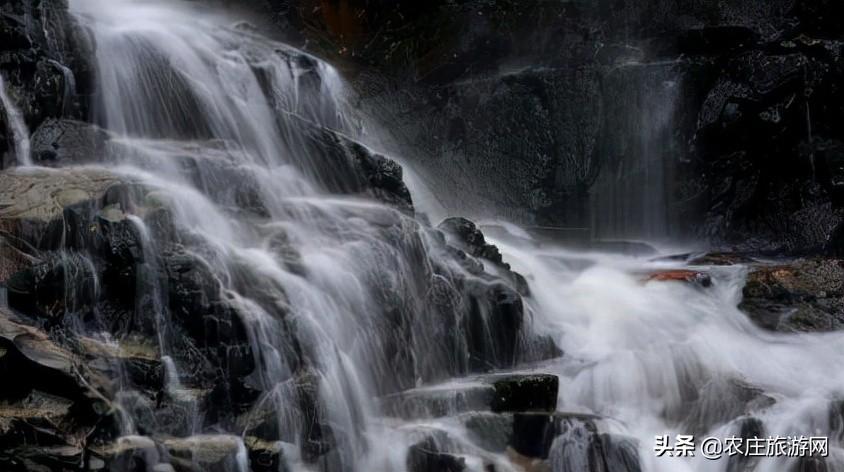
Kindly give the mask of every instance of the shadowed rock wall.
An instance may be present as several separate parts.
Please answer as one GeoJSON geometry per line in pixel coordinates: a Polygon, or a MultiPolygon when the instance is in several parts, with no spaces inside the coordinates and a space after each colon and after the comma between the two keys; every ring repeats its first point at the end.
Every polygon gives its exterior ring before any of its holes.
{"type": "Polygon", "coordinates": [[[842,77],[840,4],[828,1],[779,0],[770,2],[660,1],[541,2],[535,1],[396,2],[355,0],[265,2],[288,31],[295,28],[305,46],[344,66],[365,96],[362,105],[385,122],[447,208],[452,201],[480,216],[502,216],[529,225],[581,228],[592,237],[701,238],[720,246],[791,252],[822,249],[841,217],[837,204],[842,108],[838,83],[842,77]]]}

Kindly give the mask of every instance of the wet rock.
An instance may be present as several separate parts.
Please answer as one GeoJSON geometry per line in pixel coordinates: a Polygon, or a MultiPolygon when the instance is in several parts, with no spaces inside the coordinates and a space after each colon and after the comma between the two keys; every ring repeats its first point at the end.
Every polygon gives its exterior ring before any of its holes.
{"type": "Polygon", "coordinates": [[[94,449],[98,460],[102,461],[108,470],[116,471],[139,472],[152,470],[156,472],[174,472],[173,468],[157,468],[163,452],[153,439],[145,436],[121,436],[111,443],[94,449]]]}
{"type": "Polygon", "coordinates": [[[121,194],[123,185],[118,177],[104,171],[89,169],[79,169],[58,171],[43,169],[25,171],[7,171],[0,173],[0,234],[5,233],[24,241],[37,248],[54,249],[63,245],[65,240],[74,238],[84,233],[84,229],[74,225],[87,223],[89,219],[81,214],[93,215],[99,209],[111,203],[111,199],[121,194]]]}
{"type": "Polygon", "coordinates": [[[49,167],[75,165],[99,162],[103,159],[107,151],[107,144],[110,139],[108,132],[94,125],[80,121],[64,119],[46,119],[33,133],[31,137],[31,150],[34,162],[40,165],[49,167]]]}
{"type": "Polygon", "coordinates": [[[514,434],[514,423],[512,414],[503,414],[487,412],[471,412],[460,416],[466,428],[470,433],[470,437],[475,444],[486,450],[494,452],[504,452],[512,442],[514,434]]]}
{"type": "Polygon", "coordinates": [[[519,292],[523,294],[529,293],[527,283],[523,276],[512,271],[510,265],[505,262],[498,248],[494,245],[488,244],[483,233],[473,222],[465,218],[457,217],[451,217],[441,222],[437,227],[448,235],[447,241],[459,249],[476,258],[487,260],[500,270],[512,281],[519,292]]]}
{"type": "MultiPolygon", "coordinates": [[[[765,430],[762,421],[754,417],[745,417],[736,421],[737,436],[746,441],[751,438],[763,438],[765,430]]],[[[728,457],[727,472],[738,472],[753,471],[758,463],[760,458],[741,454],[728,457]]]]}
{"type": "Polygon", "coordinates": [[[703,272],[683,269],[677,269],[673,270],[667,270],[652,273],[645,278],[645,282],[657,281],[658,282],[680,282],[688,284],[695,285],[702,287],[710,287],[712,284],[711,276],[703,272]]]}
{"type": "Polygon", "coordinates": [[[369,149],[362,144],[337,132],[291,116],[284,118],[294,120],[304,133],[305,143],[293,143],[297,146],[305,146],[301,154],[317,160],[301,167],[309,169],[312,178],[333,193],[350,194],[365,194],[407,213],[413,213],[413,203],[410,193],[403,180],[403,170],[398,163],[369,149]]]}
{"type": "Polygon", "coordinates": [[[42,470],[38,467],[46,467],[50,470],[69,470],[79,464],[83,455],[80,447],[99,426],[111,407],[104,397],[110,386],[109,380],[87,366],[81,358],[50,340],[43,331],[23,323],[0,307],[0,376],[19,379],[0,391],[0,464],[22,466],[22,470],[42,470]]]}
{"type": "Polygon", "coordinates": [[[559,376],[543,374],[534,374],[532,375],[518,375],[501,377],[493,379],[494,397],[489,407],[494,412],[554,411],[557,404],[557,395],[559,387],[559,376]]]}
{"type": "Polygon", "coordinates": [[[339,439],[334,430],[326,420],[324,411],[319,399],[320,378],[314,371],[301,373],[295,380],[296,399],[304,427],[301,432],[300,440],[302,457],[309,462],[315,462],[335,449],[339,439]]]}
{"type": "Polygon", "coordinates": [[[0,236],[0,284],[6,284],[8,280],[13,274],[31,267],[38,262],[38,259],[33,255],[26,252],[18,247],[19,244],[15,244],[10,236],[4,237],[0,236]]]}
{"type": "Polygon", "coordinates": [[[237,468],[238,454],[245,452],[243,444],[240,438],[234,436],[218,435],[203,435],[184,438],[176,438],[164,440],[163,445],[171,456],[173,465],[180,471],[225,472],[237,468]]]}
{"type": "Polygon", "coordinates": [[[485,282],[469,281],[464,287],[470,296],[467,301],[468,312],[464,318],[462,327],[469,356],[469,367],[471,372],[483,372],[498,368],[514,367],[518,362],[517,354],[520,343],[519,337],[524,323],[524,306],[522,298],[516,291],[501,283],[491,284],[485,282]]]}
{"type": "Polygon", "coordinates": [[[549,412],[556,409],[559,377],[549,374],[513,374],[509,375],[493,375],[457,382],[418,388],[385,397],[382,401],[386,409],[395,415],[407,418],[416,418],[448,416],[467,411],[514,412],[543,411],[549,412]]]}
{"type": "Polygon", "coordinates": [[[66,314],[78,314],[83,315],[91,310],[95,302],[95,294],[97,283],[97,276],[90,261],[80,254],[66,254],[58,253],[50,256],[47,260],[32,267],[15,273],[7,282],[8,300],[10,306],[19,311],[33,315],[37,315],[54,322],[61,321],[66,314]]]}
{"type": "Polygon", "coordinates": [[[246,437],[245,444],[248,451],[250,469],[254,472],[286,472],[289,470],[285,462],[281,445],[279,442],[274,442],[264,441],[254,437],[246,437]]]}
{"type": "Polygon", "coordinates": [[[506,453],[512,462],[527,470],[538,471],[557,471],[578,470],[600,472],[608,471],[641,472],[637,444],[628,437],[601,431],[600,418],[590,415],[562,413],[542,413],[536,412],[508,414],[474,413],[464,416],[464,422],[476,444],[485,449],[497,453],[506,453]]]}
{"type": "Polygon", "coordinates": [[[844,266],[838,259],[802,259],[778,265],[755,267],[748,275],[747,282],[743,290],[743,299],[739,307],[757,324],[768,329],[787,332],[802,331],[829,331],[844,328],[844,292],[842,292],[841,281],[844,274],[844,266]]]}
{"type": "MultiPolygon", "coordinates": [[[[829,124],[844,117],[844,108],[827,106],[830,101],[839,103],[842,70],[836,66],[837,58],[823,47],[824,41],[795,34],[758,50],[732,55],[723,73],[719,75],[701,106],[695,144],[705,179],[706,223],[700,226],[704,233],[725,247],[802,254],[821,251],[842,217],[837,189],[840,171],[840,149],[833,141],[838,137],[829,124]]],[[[840,50],[840,42],[831,49],[840,50]]]]}
{"type": "Polygon", "coordinates": [[[410,447],[406,461],[408,472],[460,472],[466,470],[466,464],[464,459],[452,454],[441,452],[437,439],[430,435],[429,437],[410,447]]]}
{"type": "MultiPolygon", "coordinates": [[[[25,1],[4,4],[0,10],[0,34],[4,47],[0,54],[0,64],[9,94],[21,110],[29,129],[34,129],[46,119],[64,117],[80,118],[87,113],[87,101],[78,96],[89,91],[88,70],[86,59],[87,47],[82,33],[69,13],[67,2],[37,2],[25,1]]],[[[13,145],[6,132],[5,119],[0,112],[0,169],[10,163],[3,157],[13,145]]]]}
{"type": "MultiPolygon", "coordinates": [[[[672,415],[678,414],[689,431],[695,434],[704,434],[715,426],[728,422],[734,418],[743,417],[772,406],[776,403],[775,399],[763,390],[738,379],[719,377],[709,379],[698,386],[696,392],[683,405],[679,406],[677,412],[671,412],[672,415]]],[[[744,427],[750,427],[753,423],[747,423],[744,427]]]]}

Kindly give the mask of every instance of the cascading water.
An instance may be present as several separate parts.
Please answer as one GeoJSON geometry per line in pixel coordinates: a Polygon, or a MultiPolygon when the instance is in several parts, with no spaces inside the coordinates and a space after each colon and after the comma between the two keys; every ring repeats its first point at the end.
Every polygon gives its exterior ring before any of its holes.
{"type": "MultiPolygon", "coordinates": [[[[118,331],[123,340],[141,332],[155,333],[158,344],[149,355],[163,364],[163,388],[154,400],[147,398],[130,378],[122,379],[116,396],[122,437],[115,450],[140,450],[148,468],[179,459],[178,451],[188,449],[200,468],[209,450],[227,454],[224,470],[243,470],[244,441],[267,441],[283,451],[284,462],[295,470],[395,471],[405,469],[407,448],[436,427],[428,423],[397,422],[382,415],[379,397],[437,380],[511,365],[520,359],[519,348],[530,351],[531,340],[520,338],[521,302],[510,284],[457,256],[437,232],[413,219],[409,197],[392,163],[353,141],[359,127],[344,102],[344,90],[336,72],[319,60],[256,34],[249,25],[235,23],[182,1],[71,0],[71,11],[90,32],[96,55],[97,92],[93,104],[95,120],[110,133],[105,155],[92,160],[83,171],[104,171],[127,184],[112,212],[127,213],[127,230],[138,241],[134,314],[118,331]],[[363,192],[387,201],[390,205],[359,197],[363,192]],[[215,402],[216,418],[208,417],[207,402],[215,402]],[[161,273],[169,276],[169,284],[160,285],[161,273]],[[231,382],[220,386],[221,374],[231,382]]],[[[110,341],[112,333],[86,333],[110,341]]],[[[486,461],[505,462],[490,452],[486,461]]]]}
{"type": "Polygon", "coordinates": [[[14,141],[14,153],[18,163],[21,165],[32,165],[30,153],[30,138],[28,130],[22,114],[9,95],[2,75],[0,75],[0,105],[2,105],[3,111],[7,127],[14,141]]]}
{"type": "MultiPolygon", "coordinates": [[[[642,273],[677,265],[543,247],[515,229],[497,243],[527,282],[494,261],[496,253],[484,245],[477,259],[455,249],[458,244],[418,220],[395,165],[358,144],[364,121],[349,109],[342,81],[332,68],[317,59],[259,35],[249,26],[200,9],[195,2],[152,0],[70,0],[73,15],[90,31],[96,57],[95,119],[108,137],[103,153],[81,163],[59,162],[69,175],[113,182],[92,225],[79,234],[64,233],[58,262],[65,300],[32,309],[72,311],[70,327],[79,338],[117,355],[111,396],[117,440],[91,445],[115,470],[312,471],[430,471],[522,472],[740,471],[749,469],[737,461],[653,457],[654,436],[666,434],[739,434],[761,423],[766,435],[833,435],[825,471],[843,468],[839,424],[829,418],[830,404],[844,389],[844,380],[829,367],[842,357],[835,349],[841,335],[776,335],[759,331],[736,307],[744,274],[742,267],[712,269],[713,287],[642,281],[642,273]],[[548,378],[529,378],[539,370],[560,377],[555,413],[534,397],[512,411],[506,403],[510,375],[547,393],[548,378]],[[100,227],[109,241],[131,241],[112,250],[106,243],[80,244],[100,227]],[[105,294],[117,292],[116,300],[100,303],[105,294]]],[[[759,459],[755,471],[788,470],[797,460],[759,459]]],[[[14,287],[8,304],[19,307],[19,288],[14,287]]],[[[84,211],[63,215],[68,228],[84,211]]],[[[58,195],[70,201],[79,196],[72,189],[58,195]]],[[[13,107],[3,94],[7,117],[13,107]]]]}
{"type": "MultiPolygon", "coordinates": [[[[506,237],[497,242],[502,251],[531,282],[533,311],[537,313],[536,328],[553,336],[566,355],[545,368],[561,374],[559,408],[613,419],[609,430],[637,439],[643,471],[735,471],[844,470],[844,450],[840,441],[840,423],[833,412],[844,388],[844,378],[832,367],[844,359],[839,348],[842,334],[775,334],[757,327],[737,308],[747,272],[741,265],[709,269],[713,285],[705,289],[694,285],[656,282],[643,283],[643,274],[682,267],[673,262],[647,262],[627,257],[579,253],[539,246],[522,237],[506,237]],[[697,449],[695,458],[654,456],[656,436],[695,435],[698,444],[706,436],[725,438],[749,433],[749,437],[829,437],[829,456],[825,465],[808,465],[793,457],[750,457],[752,464],[741,463],[742,456],[709,461],[697,449]]],[[[563,467],[555,470],[582,470],[563,467]]]]}

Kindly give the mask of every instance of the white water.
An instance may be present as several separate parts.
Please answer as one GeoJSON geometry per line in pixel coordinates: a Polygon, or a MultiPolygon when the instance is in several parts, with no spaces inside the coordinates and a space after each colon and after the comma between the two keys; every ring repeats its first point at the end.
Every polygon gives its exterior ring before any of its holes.
{"type": "MultiPolygon", "coordinates": [[[[347,175],[308,139],[315,124],[355,137],[360,127],[344,101],[343,83],[330,66],[183,1],[70,0],[74,12],[92,29],[97,46],[99,123],[117,135],[105,164],[115,173],[145,183],[169,209],[181,231],[200,241],[186,250],[210,267],[247,329],[262,394],[258,404],[273,410],[282,434],[296,442],[309,421],[297,405],[296,384],[305,373],[316,377],[323,417],[343,438],[336,464],[324,470],[404,471],[407,448],[429,431],[446,431],[452,439],[451,449],[465,456],[470,470],[519,471],[505,456],[486,452],[472,442],[459,417],[402,421],[381,415],[377,396],[467,371],[467,347],[448,343],[446,330],[428,304],[432,280],[452,281],[433,269],[441,265],[461,271],[424,228],[408,216],[370,200],[336,194],[347,175]],[[261,203],[255,214],[238,210],[244,198],[261,203]],[[395,321],[413,333],[410,340],[395,333],[395,321]],[[410,362],[390,350],[415,354],[410,362]],[[298,344],[302,356],[289,353],[298,344]],[[278,247],[292,248],[295,258],[278,247]]],[[[640,274],[656,265],[628,258],[533,247],[522,232],[520,244],[498,240],[509,261],[530,280],[534,331],[551,336],[566,353],[562,360],[535,367],[561,375],[560,410],[594,413],[606,418],[609,431],[635,437],[645,471],[728,471],[726,461],[653,458],[653,436],[674,433],[726,434],[737,414],[718,416],[734,406],[728,396],[733,380],[761,388],[777,402],[752,411],[772,435],[829,433],[828,402],[841,394],[844,379],[836,367],[840,364],[842,335],[775,335],[758,330],[736,309],[743,276],[742,268],[716,269],[714,287],[702,290],[675,283],[642,283],[640,274]]],[[[172,395],[189,390],[189,374],[176,358],[174,343],[163,326],[159,345],[172,395]]],[[[285,444],[286,457],[294,471],[319,469],[300,454],[301,444],[285,444]]],[[[147,246],[153,245],[147,223],[132,216],[147,246]]],[[[786,470],[782,460],[759,463],[759,471],[786,470]]],[[[155,301],[156,320],[168,320],[166,304],[155,301]]],[[[245,455],[241,444],[232,460],[243,471],[245,455]]],[[[553,457],[551,462],[570,465],[579,458],[553,457]]],[[[199,425],[191,425],[191,433],[200,438],[199,425]]],[[[463,380],[436,387],[447,390],[463,380]]]]}
{"type": "MultiPolygon", "coordinates": [[[[777,334],[758,328],[738,309],[747,269],[741,266],[706,268],[713,276],[713,287],[705,288],[677,282],[644,282],[644,273],[680,267],[676,264],[649,262],[626,257],[572,252],[557,248],[532,246],[522,238],[517,246],[502,240],[496,241],[506,257],[531,282],[537,329],[552,335],[567,355],[546,368],[561,375],[559,410],[591,413],[620,421],[613,430],[637,438],[644,470],[669,472],[686,471],[728,471],[726,459],[710,461],[699,456],[693,459],[654,457],[655,435],[695,434],[698,442],[708,436],[725,437],[739,434],[733,421],[748,414],[762,421],[765,436],[830,436],[829,470],[842,470],[844,451],[830,418],[830,402],[844,395],[844,374],[837,367],[844,359],[844,334],[777,334]],[[749,405],[736,398],[733,381],[762,389],[775,403],[759,402],[749,405]]],[[[754,470],[762,472],[788,471],[795,461],[788,458],[762,459],[754,470]]]]}
{"type": "Polygon", "coordinates": [[[32,164],[30,152],[30,134],[22,114],[8,93],[3,76],[0,73],[0,105],[2,105],[6,123],[13,140],[15,156],[19,165],[27,166],[32,164]]]}
{"type": "MultiPolygon", "coordinates": [[[[225,290],[226,300],[245,324],[257,369],[251,380],[262,391],[255,410],[269,409],[275,416],[282,439],[293,443],[284,455],[295,471],[318,467],[304,453],[305,434],[322,420],[340,437],[335,456],[321,459],[325,470],[393,471],[404,469],[406,449],[432,426],[397,422],[378,414],[377,396],[430,379],[465,373],[471,358],[457,325],[449,334],[435,317],[460,318],[468,306],[453,283],[453,274],[472,280],[431,233],[409,216],[366,198],[341,194],[355,190],[353,170],[332,149],[325,146],[324,126],[341,136],[357,134],[357,126],[344,101],[345,92],[337,72],[319,60],[262,37],[224,17],[200,11],[195,5],[180,1],[71,0],[71,9],[92,32],[96,50],[98,93],[94,105],[99,124],[115,134],[102,166],[153,191],[155,202],[166,206],[187,242],[185,252],[209,268],[225,290]],[[319,418],[308,417],[296,386],[312,378],[319,418]],[[442,285],[438,291],[462,304],[443,314],[429,303],[434,282],[442,285]],[[244,211],[244,199],[258,207],[244,211]]],[[[159,347],[166,370],[167,391],[177,399],[193,388],[189,363],[179,359],[179,342],[166,324],[158,326],[159,347]]],[[[152,241],[152,228],[140,217],[129,215],[141,236],[147,266],[166,241],[152,241]]],[[[143,306],[156,321],[174,319],[164,302],[143,306]]],[[[201,433],[192,422],[187,431],[199,441],[201,433]]],[[[147,404],[135,394],[123,393],[120,397],[147,404]]],[[[152,435],[167,436],[167,425],[152,435]]]]}

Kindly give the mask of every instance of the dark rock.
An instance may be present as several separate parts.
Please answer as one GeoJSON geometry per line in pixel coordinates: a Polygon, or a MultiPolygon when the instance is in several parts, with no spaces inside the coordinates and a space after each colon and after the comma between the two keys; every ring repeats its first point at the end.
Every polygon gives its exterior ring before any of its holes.
{"type": "MultiPolygon", "coordinates": [[[[48,118],[80,118],[87,114],[87,100],[80,99],[80,95],[90,93],[90,84],[87,59],[88,49],[84,34],[70,15],[66,1],[42,2],[28,0],[4,4],[0,9],[0,33],[4,47],[0,54],[0,66],[10,95],[17,104],[29,129],[35,129],[48,118]]],[[[0,126],[0,157],[13,145],[6,135],[6,126],[0,126]]],[[[2,157],[0,167],[5,167],[2,157]]]]}
{"type": "Polygon", "coordinates": [[[470,437],[473,442],[482,448],[489,451],[499,453],[503,453],[512,442],[514,435],[514,422],[512,414],[503,414],[487,412],[471,412],[462,416],[463,424],[470,433],[470,437]]]}
{"type": "Polygon", "coordinates": [[[527,282],[522,275],[512,271],[510,265],[505,262],[498,248],[494,245],[488,244],[483,233],[473,222],[465,218],[457,217],[452,217],[442,221],[437,228],[446,233],[448,243],[474,257],[489,261],[495,267],[501,271],[505,277],[513,283],[515,288],[522,294],[529,294],[529,289],[527,282]]]}
{"type": "Polygon", "coordinates": [[[510,266],[504,262],[501,253],[497,247],[487,243],[482,232],[474,223],[467,219],[458,217],[453,217],[445,220],[438,225],[439,229],[454,237],[451,242],[460,249],[464,250],[473,257],[482,258],[502,268],[509,270],[510,266]]]}
{"type": "Polygon", "coordinates": [[[837,59],[822,47],[823,41],[797,36],[773,46],[730,56],[721,74],[702,103],[695,141],[695,148],[708,194],[707,223],[701,226],[716,242],[732,248],[799,253],[819,252],[823,249],[831,232],[840,224],[842,217],[839,202],[840,147],[829,123],[844,118],[844,108],[828,105],[839,102],[842,71],[835,66],[837,59]]]}
{"type": "Polygon", "coordinates": [[[600,472],[608,471],[641,472],[637,444],[628,437],[601,432],[598,425],[598,418],[593,416],[562,413],[516,413],[512,414],[471,414],[463,421],[479,446],[496,453],[506,452],[513,463],[518,464],[527,470],[550,470],[555,471],[578,470],[600,472]]]}
{"type": "Polygon", "coordinates": [[[237,456],[243,446],[240,438],[234,436],[216,435],[208,435],[204,436],[194,436],[183,438],[165,440],[163,444],[171,456],[171,462],[177,470],[203,472],[225,472],[237,467],[237,456]]]}
{"type": "Polygon", "coordinates": [[[289,470],[284,458],[280,443],[273,443],[261,440],[254,437],[246,437],[245,442],[249,456],[249,460],[250,470],[254,472],[288,472],[289,470]]]}
{"type": "MultiPolygon", "coordinates": [[[[744,417],[737,421],[738,437],[745,441],[751,438],[760,438],[764,437],[764,425],[760,419],[753,417],[744,417]]],[[[746,455],[740,454],[728,458],[727,472],[742,472],[754,470],[759,461],[759,458],[746,455]]]]}
{"type": "Polygon", "coordinates": [[[414,389],[388,396],[381,400],[388,413],[407,418],[414,418],[447,416],[469,411],[514,412],[524,412],[537,411],[552,412],[556,408],[559,378],[550,374],[513,374],[509,375],[491,375],[445,386],[436,385],[414,389]]]}
{"type": "Polygon", "coordinates": [[[541,374],[537,375],[518,375],[496,378],[492,384],[495,391],[495,395],[490,406],[493,412],[553,411],[557,404],[557,395],[559,387],[559,378],[554,375],[541,374]]]}
{"type": "Polygon", "coordinates": [[[298,439],[301,446],[302,458],[311,463],[316,462],[337,448],[338,439],[333,428],[326,422],[325,413],[319,399],[320,378],[316,372],[302,372],[295,380],[295,393],[298,410],[303,426],[298,439]]]}
{"type": "Polygon", "coordinates": [[[67,314],[79,314],[83,315],[91,310],[95,302],[95,293],[97,285],[97,276],[90,261],[81,255],[73,253],[56,253],[45,261],[34,266],[16,273],[7,281],[8,299],[10,307],[22,312],[40,316],[55,322],[59,321],[67,314]]]}
{"type": "Polygon", "coordinates": [[[437,439],[431,436],[418,443],[410,447],[406,461],[408,472],[460,472],[466,470],[466,464],[464,459],[449,453],[441,452],[437,439]]]}
{"type": "Polygon", "coordinates": [[[58,172],[44,169],[25,172],[7,171],[0,173],[0,232],[23,241],[35,248],[52,250],[66,247],[80,241],[88,230],[86,226],[100,210],[113,203],[112,198],[123,193],[127,186],[119,178],[105,171],[89,169],[77,169],[58,172]]]}
{"type": "Polygon", "coordinates": [[[739,307],[757,324],[768,329],[787,332],[802,331],[829,331],[844,328],[844,300],[840,281],[844,275],[844,267],[838,259],[801,259],[779,265],[756,267],[749,275],[743,291],[743,299],[739,307]]]}
{"type": "Polygon", "coordinates": [[[5,236],[0,235],[0,284],[6,284],[8,280],[13,274],[31,267],[38,262],[37,256],[26,252],[35,252],[25,244],[10,235],[5,236]]]}
{"type": "Polygon", "coordinates": [[[677,412],[671,412],[672,415],[678,415],[687,429],[693,434],[704,434],[717,425],[726,423],[735,418],[751,415],[776,403],[775,399],[760,388],[756,387],[738,379],[719,377],[713,377],[700,384],[690,398],[687,398],[683,405],[679,407],[677,412]]]}
{"type": "Polygon", "coordinates": [[[92,163],[101,161],[105,155],[110,137],[108,133],[94,125],[79,121],[63,119],[47,119],[33,133],[31,139],[31,150],[34,162],[39,165],[52,167],[92,163]]]}
{"type": "Polygon", "coordinates": [[[298,149],[302,148],[300,153],[312,160],[301,167],[307,169],[311,178],[333,193],[350,194],[365,194],[407,213],[413,213],[413,205],[410,193],[403,180],[403,171],[400,165],[388,158],[374,152],[358,142],[335,131],[314,124],[292,115],[283,115],[284,119],[293,121],[284,126],[296,125],[303,132],[304,142],[291,143],[298,149]]]}

